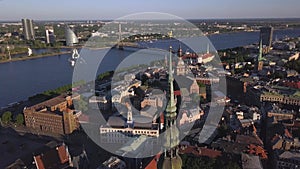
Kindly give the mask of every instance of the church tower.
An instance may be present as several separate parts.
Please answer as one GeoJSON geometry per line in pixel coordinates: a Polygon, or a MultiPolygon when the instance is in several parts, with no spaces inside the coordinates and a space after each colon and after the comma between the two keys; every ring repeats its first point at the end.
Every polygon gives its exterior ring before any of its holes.
{"type": "Polygon", "coordinates": [[[263,54],[262,39],[260,41],[259,50],[259,54],[257,60],[257,71],[261,71],[263,68],[264,61],[263,54]]]}
{"type": "Polygon", "coordinates": [[[182,167],[182,161],[178,153],[178,149],[177,145],[179,144],[179,131],[176,125],[176,120],[177,116],[176,109],[176,103],[174,95],[174,88],[173,84],[174,78],[173,80],[172,65],[172,47],[170,47],[169,65],[169,69],[168,71],[169,75],[168,79],[169,89],[169,100],[165,113],[165,121],[164,119],[165,124],[165,128],[164,151],[164,159],[162,169],[181,169],[182,167]]]}
{"type": "Polygon", "coordinates": [[[176,74],[177,76],[181,75],[185,75],[186,74],[186,70],[184,61],[182,59],[182,49],[180,44],[177,54],[178,56],[178,62],[176,68],[176,74]]]}
{"type": "Polygon", "coordinates": [[[179,47],[179,48],[177,53],[178,57],[182,57],[183,55],[182,49],[180,44],[179,47]]]}
{"type": "Polygon", "coordinates": [[[132,125],[133,121],[132,113],[132,109],[130,103],[127,102],[126,105],[128,110],[127,117],[127,125],[132,125]]]}

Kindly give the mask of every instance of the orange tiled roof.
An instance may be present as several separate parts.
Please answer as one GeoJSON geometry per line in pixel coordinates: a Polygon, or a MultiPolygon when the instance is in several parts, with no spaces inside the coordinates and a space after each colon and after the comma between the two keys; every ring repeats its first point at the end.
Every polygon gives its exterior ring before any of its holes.
{"type": "Polygon", "coordinates": [[[69,157],[67,152],[66,147],[65,145],[60,145],[62,146],[57,147],[57,151],[61,162],[62,164],[68,162],[69,161],[69,157]]]}
{"type": "Polygon", "coordinates": [[[284,132],[285,132],[285,136],[291,138],[293,138],[292,134],[287,130],[289,129],[285,129],[284,132]]]}
{"type": "Polygon", "coordinates": [[[157,169],[157,162],[159,159],[161,154],[157,154],[145,168],[146,169],[157,169]]]}
{"type": "Polygon", "coordinates": [[[45,169],[43,162],[40,155],[39,155],[35,157],[35,162],[38,168],[41,169],[45,169]]]}
{"type": "Polygon", "coordinates": [[[185,154],[192,154],[196,156],[206,156],[212,158],[216,158],[222,154],[221,151],[219,151],[215,150],[202,147],[188,146],[184,148],[182,148],[180,149],[180,153],[185,154]]]}

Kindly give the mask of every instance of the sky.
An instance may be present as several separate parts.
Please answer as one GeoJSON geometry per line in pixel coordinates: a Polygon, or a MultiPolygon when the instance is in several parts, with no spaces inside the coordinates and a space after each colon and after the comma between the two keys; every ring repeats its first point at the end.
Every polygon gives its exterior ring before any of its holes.
{"type": "Polygon", "coordinates": [[[299,10],[300,4],[300,0],[204,0],[124,0],[50,0],[0,0],[0,21],[13,20],[19,20],[22,18],[28,18],[36,20],[73,20],[114,19],[138,12],[158,12],[167,13],[187,19],[201,19],[244,18],[300,18],[300,14],[299,10]]]}

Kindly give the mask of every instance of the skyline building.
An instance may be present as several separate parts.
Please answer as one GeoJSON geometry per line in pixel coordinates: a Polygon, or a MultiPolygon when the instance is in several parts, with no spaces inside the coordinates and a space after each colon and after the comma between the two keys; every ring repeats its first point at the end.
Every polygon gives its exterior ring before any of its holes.
{"type": "Polygon", "coordinates": [[[79,42],[77,37],[73,30],[67,25],[65,27],[65,31],[66,45],[69,46],[73,46],[73,45],[78,43],[79,42]]]}
{"type": "Polygon", "coordinates": [[[33,21],[30,19],[22,19],[23,33],[25,41],[26,40],[34,40],[35,38],[35,34],[33,26],[33,21]]]}
{"type": "Polygon", "coordinates": [[[263,51],[264,53],[268,53],[270,51],[272,43],[273,33],[273,27],[269,26],[270,27],[261,27],[260,30],[260,39],[262,42],[263,47],[264,47],[263,51]]]}
{"type": "Polygon", "coordinates": [[[55,41],[55,37],[54,30],[53,26],[45,26],[45,36],[46,40],[45,38],[47,44],[51,43],[52,45],[55,41]]]}

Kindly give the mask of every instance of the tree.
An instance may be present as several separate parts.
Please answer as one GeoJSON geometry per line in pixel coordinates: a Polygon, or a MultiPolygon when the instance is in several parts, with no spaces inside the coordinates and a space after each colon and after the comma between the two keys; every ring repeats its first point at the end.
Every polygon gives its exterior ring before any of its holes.
{"type": "Polygon", "coordinates": [[[75,108],[83,112],[86,112],[88,110],[88,106],[86,101],[82,99],[78,99],[80,100],[74,100],[74,102],[75,108]]]}
{"type": "Polygon", "coordinates": [[[24,123],[24,118],[23,113],[22,115],[21,113],[17,115],[15,121],[16,119],[16,124],[19,125],[23,125],[24,123]]]}
{"type": "Polygon", "coordinates": [[[3,113],[2,118],[1,118],[3,123],[7,124],[12,121],[12,113],[8,111],[7,111],[3,113]]]}
{"type": "Polygon", "coordinates": [[[228,164],[224,166],[224,169],[240,169],[240,167],[236,162],[232,162],[230,160],[228,164]]]}
{"type": "Polygon", "coordinates": [[[227,126],[228,125],[221,125],[218,129],[218,134],[220,137],[224,137],[227,136],[228,132],[229,134],[229,130],[227,126]]]}
{"type": "Polygon", "coordinates": [[[200,95],[196,93],[192,93],[190,96],[192,100],[192,102],[199,104],[200,102],[200,95]]]}

